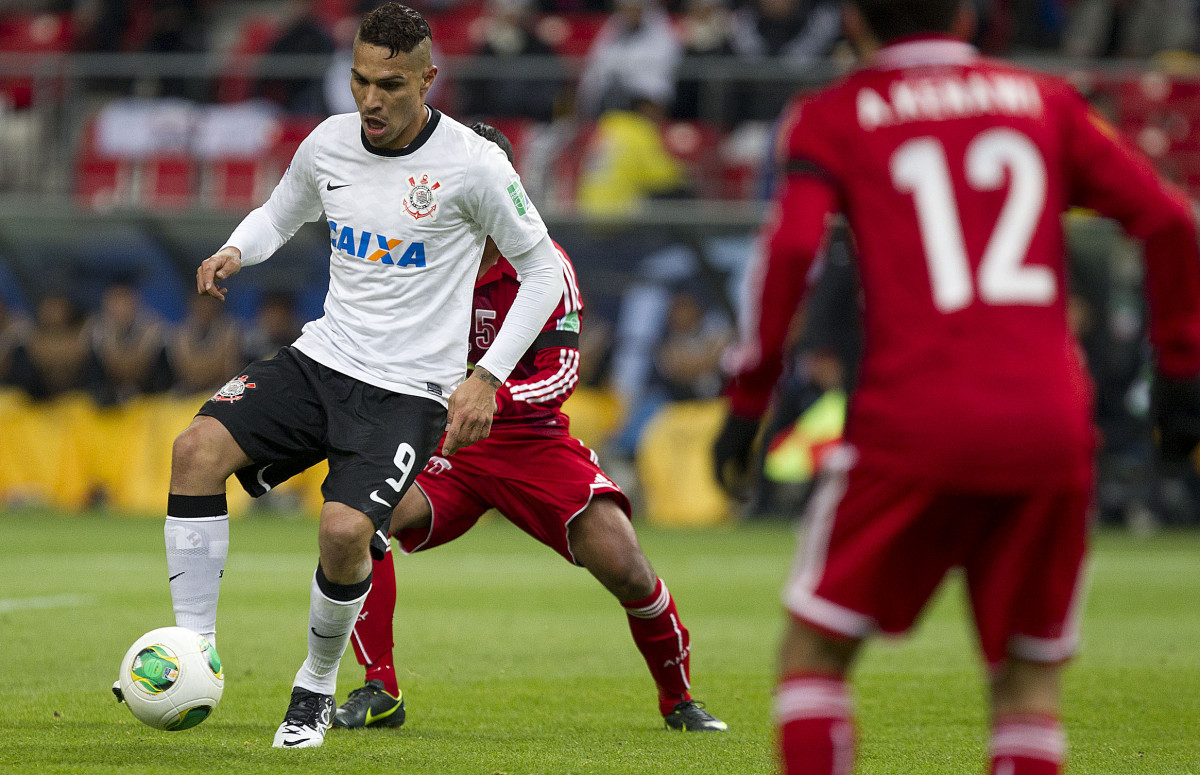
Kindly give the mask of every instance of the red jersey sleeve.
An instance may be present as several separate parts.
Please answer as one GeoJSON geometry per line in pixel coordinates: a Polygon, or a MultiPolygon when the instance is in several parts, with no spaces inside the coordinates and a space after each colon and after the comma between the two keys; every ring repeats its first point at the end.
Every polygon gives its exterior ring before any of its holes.
{"type": "Polygon", "coordinates": [[[1130,235],[1144,242],[1145,286],[1150,315],[1150,339],[1156,350],[1159,371],[1169,377],[1188,378],[1200,375],[1200,256],[1194,212],[1185,194],[1161,178],[1142,153],[1125,142],[1111,126],[1089,109],[1083,99],[1072,91],[1066,111],[1068,122],[1066,140],[1070,202],[1117,220],[1130,235]]]}
{"type": "Polygon", "coordinates": [[[750,291],[741,316],[742,341],[735,351],[732,365],[733,379],[728,392],[733,414],[754,419],[764,413],[782,368],[783,350],[788,330],[807,285],[808,275],[824,244],[829,217],[839,209],[839,186],[835,172],[836,153],[804,106],[796,107],[785,124],[778,156],[784,176],[763,235],[757,265],[752,269],[750,291]]]}
{"type": "Polygon", "coordinates": [[[566,271],[566,290],[562,300],[530,348],[533,358],[533,373],[508,379],[497,392],[497,414],[518,415],[533,411],[556,410],[570,397],[578,383],[579,357],[578,346],[583,304],[574,280],[573,267],[566,271]]]}
{"type": "MultiPolygon", "coordinates": [[[[497,392],[497,414],[521,414],[523,409],[557,409],[571,396],[578,382],[579,352],[576,346],[548,346],[537,350],[535,357],[536,373],[520,380],[508,380],[497,392]]],[[[576,343],[579,335],[574,334],[576,343]]]]}

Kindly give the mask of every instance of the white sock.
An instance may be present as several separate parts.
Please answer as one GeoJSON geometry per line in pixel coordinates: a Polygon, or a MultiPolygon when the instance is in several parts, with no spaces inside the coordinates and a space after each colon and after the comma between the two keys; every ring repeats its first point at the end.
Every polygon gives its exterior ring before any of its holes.
{"type": "Polygon", "coordinates": [[[335,695],[338,669],[341,658],[349,643],[352,631],[370,588],[370,576],[357,584],[349,585],[334,584],[324,578],[319,566],[311,586],[308,643],[308,656],[296,675],[293,685],[321,694],[335,695]]]}
{"type": "Polygon", "coordinates": [[[228,555],[229,539],[228,513],[213,516],[181,518],[167,515],[164,532],[169,580],[176,625],[194,630],[202,635],[215,645],[216,618],[220,584],[228,555]]]}

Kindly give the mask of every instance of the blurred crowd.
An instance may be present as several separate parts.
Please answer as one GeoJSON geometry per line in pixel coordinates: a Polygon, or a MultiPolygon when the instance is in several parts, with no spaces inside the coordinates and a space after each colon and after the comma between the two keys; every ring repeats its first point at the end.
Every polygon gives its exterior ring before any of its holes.
{"type": "Polygon", "coordinates": [[[86,392],[101,406],[117,405],[137,396],[170,392],[190,396],[214,392],[236,374],[236,370],[252,360],[272,356],[281,346],[293,343],[301,329],[292,298],[284,294],[268,295],[260,305],[257,316],[246,325],[226,313],[220,301],[203,295],[189,298],[186,315],[179,323],[169,323],[145,306],[133,280],[116,280],[104,290],[98,308],[90,313],[80,308],[67,293],[51,292],[42,296],[30,317],[0,303],[0,384],[20,389],[34,400],[48,400],[72,392],[86,392]]]}
{"type": "MultiPolygon", "coordinates": [[[[677,76],[681,61],[734,56],[749,66],[803,67],[837,55],[846,48],[838,0],[413,0],[412,4],[431,18],[437,51],[477,56],[486,62],[529,56],[548,58],[585,55],[576,89],[563,89],[552,79],[514,76],[462,84],[456,106],[459,113],[549,119],[557,112],[573,112],[585,119],[596,118],[608,109],[628,109],[638,100],[652,101],[676,119],[699,116],[701,78],[677,76]]],[[[8,0],[0,14],[56,13],[64,28],[43,32],[67,51],[90,52],[311,54],[333,58],[333,73],[342,72],[357,21],[377,0],[8,0]]],[[[1195,52],[1198,7],[1190,0],[974,0],[979,21],[976,43],[988,54],[1059,53],[1071,56],[1148,58],[1166,52],[1195,52]]],[[[310,114],[346,111],[348,87],[316,78],[260,78],[252,92],[291,111],[310,114]]],[[[151,88],[158,95],[204,100],[225,99],[210,81],[164,77],[151,88]]],[[[762,107],[762,96],[751,93],[732,98],[719,111],[729,121],[773,115],[772,106],[762,107]]]]}

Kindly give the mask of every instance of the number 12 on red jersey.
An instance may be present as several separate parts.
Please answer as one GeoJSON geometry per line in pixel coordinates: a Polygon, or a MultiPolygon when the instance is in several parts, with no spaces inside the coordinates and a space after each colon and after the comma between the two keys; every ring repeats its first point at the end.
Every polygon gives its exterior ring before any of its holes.
{"type": "Polygon", "coordinates": [[[1023,264],[1046,203],[1046,166],[1038,149],[1027,136],[1011,128],[993,128],[980,133],[968,144],[964,160],[966,180],[977,191],[997,191],[1004,185],[1007,170],[1010,187],[995,227],[987,243],[976,278],[972,277],[947,156],[943,144],[934,137],[913,138],[903,143],[892,155],[890,166],[892,180],[898,191],[913,194],[923,248],[929,270],[935,307],[944,314],[967,308],[974,299],[977,284],[980,299],[987,304],[1049,306],[1057,297],[1057,277],[1049,267],[1023,264]]]}

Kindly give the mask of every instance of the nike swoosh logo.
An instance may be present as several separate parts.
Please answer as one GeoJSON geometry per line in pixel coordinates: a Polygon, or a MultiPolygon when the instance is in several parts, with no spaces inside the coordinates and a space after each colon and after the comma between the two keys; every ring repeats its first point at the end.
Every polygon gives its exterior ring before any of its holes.
{"type": "Polygon", "coordinates": [[[181,572],[169,577],[169,582],[173,581],[177,578],[183,575],[184,575],[185,572],[181,572]]]}
{"type": "Polygon", "coordinates": [[[342,188],[347,187],[353,184],[343,184],[335,186],[331,182],[327,182],[326,191],[333,191],[342,188]]]}
{"type": "Polygon", "coordinates": [[[386,501],[381,498],[378,494],[378,490],[374,490],[370,495],[370,499],[388,508],[392,508],[392,506],[386,501]]]}
{"type": "Polygon", "coordinates": [[[282,744],[286,747],[293,747],[300,744],[304,742],[304,740],[287,741],[285,740],[282,744]]]}
{"type": "Polygon", "coordinates": [[[310,631],[315,635],[320,638],[325,639],[333,639],[341,636],[335,635],[323,635],[317,632],[314,627],[310,627],[310,631]]]}

